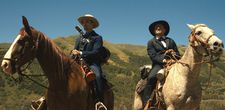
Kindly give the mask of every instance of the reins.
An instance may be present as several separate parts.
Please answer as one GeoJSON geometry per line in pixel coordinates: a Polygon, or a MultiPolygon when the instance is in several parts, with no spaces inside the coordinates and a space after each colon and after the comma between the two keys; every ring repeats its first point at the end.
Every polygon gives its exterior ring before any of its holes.
{"type": "MultiPolygon", "coordinates": [[[[16,68],[17,72],[19,76],[19,80],[18,80],[11,75],[10,77],[17,83],[20,83],[22,80],[24,76],[26,78],[38,85],[46,89],[49,89],[47,88],[49,87],[45,86],[32,78],[30,77],[37,77],[46,76],[42,74],[34,75],[35,74],[31,75],[28,75],[23,73],[27,68],[28,70],[28,68],[31,64],[33,61],[34,60],[32,60],[28,62],[25,68],[21,69],[21,67],[16,68]]],[[[6,58],[3,59],[6,60],[6,58]]],[[[9,59],[7,60],[12,60],[10,59],[9,59]]]]}
{"type": "MultiPolygon", "coordinates": [[[[27,63],[26,64],[25,68],[21,69],[21,65],[17,65],[18,62],[17,62],[20,57],[21,59],[21,57],[24,53],[23,54],[24,50],[23,49],[21,55],[20,53],[18,58],[3,58],[3,60],[8,60],[12,62],[12,64],[14,64],[16,70],[19,76],[19,80],[18,80],[11,75],[11,77],[16,83],[20,82],[19,83],[22,81],[23,77],[24,77],[38,85],[46,89],[50,89],[46,86],[45,86],[32,78],[30,77],[41,77],[46,75],[41,74],[33,75],[35,74],[31,75],[28,75],[24,73],[23,72],[30,66],[33,61],[33,59],[31,60],[27,63]]],[[[33,39],[31,40],[33,40],[30,44],[29,46],[32,47],[33,55],[31,56],[35,56],[36,53],[38,48],[39,40],[38,38],[36,41],[33,39]]],[[[24,49],[24,47],[21,48],[24,49]]]]}
{"type": "MultiPolygon", "coordinates": [[[[197,27],[196,27],[189,37],[189,40],[191,36],[194,39],[192,40],[198,43],[204,47],[205,47],[205,49],[207,53],[207,57],[209,57],[209,59],[208,60],[204,60],[204,58],[202,61],[198,62],[194,62],[193,64],[204,64],[208,63],[209,65],[209,70],[208,74],[209,74],[208,80],[208,84],[207,84],[206,88],[202,89],[205,90],[209,87],[210,83],[210,80],[212,72],[212,68],[214,64],[215,61],[218,61],[218,58],[214,59],[213,58],[213,54],[212,56],[211,52],[208,51],[207,48],[209,45],[208,43],[210,39],[214,34],[210,35],[206,40],[207,41],[203,41],[197,38],[195,34],[195,31],[197,27]]],[[[171,52],[171,55],[173,56],[168,56],[173,59],[174,59],[174,63],[179,63],[185,66],[189,66],[188,64],[177,59],[177,57],[180,57],[176,55],[175,52],[171,52]]],[[[204,55],[198,52],[193,44],[193,42],[191,42],[190,46],[193,48],[198,55],[204,56],[204,55]]],[[[169,65],[171,65],[170,63],[169,65]]]]}
{"type": "Polygon", "coordinates": [[[40,83],[32,78],[30,77],[35,77],[46,76],[44,75],[40,75],[42,74],[36,75],[28,75],[23,73],[30,65],[33,61],[32,59],[26,66],[25,68],[21,70],[21,68],[18,68],[17,71],[19,75],[28,79],[38,85],[46,89],[50,89],[48,87],[40,83]]]}

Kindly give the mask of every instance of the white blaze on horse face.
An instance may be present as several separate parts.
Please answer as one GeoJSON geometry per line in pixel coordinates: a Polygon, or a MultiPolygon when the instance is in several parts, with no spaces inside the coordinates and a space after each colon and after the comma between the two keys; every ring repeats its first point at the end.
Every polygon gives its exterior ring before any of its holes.
{"type": "Polygon", "coordinates": [[[5,55],[4,58],[9,58],[10,59],[12,55],[11,56],[12,52],[14,46],[21,36],[22,35],[18,35],[14,41],[11,45],[9,49],[5,55]]]}
{"type": "MultiPolygon", "coordinates": [[[[8,74],[11,74],[12,73],[12,69],[11,62],[10,60],[5,60],[3,59],[1,66],[4,72],[8,74]]],[[[9,49],[6,53],[4,57],[6,59],[11,59],[12,56],[12,52],[14,47],[16,43],[19,39],[21,36],[22,35],[18,35],[14,41],[11,45],[9,49]]]]}

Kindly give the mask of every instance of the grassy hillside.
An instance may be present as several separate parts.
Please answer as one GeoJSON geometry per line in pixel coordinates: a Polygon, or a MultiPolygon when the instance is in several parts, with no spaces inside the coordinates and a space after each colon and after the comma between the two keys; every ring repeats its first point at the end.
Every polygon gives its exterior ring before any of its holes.
{"type": "MultiPolygon", "coordinates": [[[[147,55],[145,46],[134,45],[126,44],[115,44],[105,41],[104,45],[109,48],[112,54],[108,65],[104,65],[103,68],[104,73],[109,81],[113,83],[114,87],[113,89],[115,94],[115,110],[126,110],[124,109],[131,110],[132,108],[133,98],[135,86],[137,82],[140,78],[138,70],[140,66],[151,63],[151,62],[147,55]]],[[[17,83],[11,78],[7,76],[0,70],[0,110],[29,110],[29,104],[32,99],[36,99],[44,93],[45,89],[41,87],[26,79],[24,79],[21,83],[17,83]]],[[[225,108],[225,53],[218,63],[217,62],[217,67],[214,68],[211,77],[211,84],[207,90],[203,90],[203,95],[202,99],[201,110],[224,110],[225,108]]],[[[75,37],[78,36],[71,36],[67,37],[61,37],[54,39],[55,43],[62,48],[65,53],[67,54],[73,49],[75,37]]],[[[37,61],[35,61],[30,68],[26,70],[26,74],[43,74],[43,73],[37,61]]],[[[207,84],[208,74],[208,69],[207,65],[203,65],[200,77],[200,81],[203,87],[207,84]]],[[[5,43],[0,45],[0,60],[7,50],[10,44],[5,43]]],[[[48,83],[45,77],[38,77],[33,79],[35,79],[44,84],[48,83]]],[[[185,46],[179,46],[180,53],[183,53],[185,49],[185,46]]]]}

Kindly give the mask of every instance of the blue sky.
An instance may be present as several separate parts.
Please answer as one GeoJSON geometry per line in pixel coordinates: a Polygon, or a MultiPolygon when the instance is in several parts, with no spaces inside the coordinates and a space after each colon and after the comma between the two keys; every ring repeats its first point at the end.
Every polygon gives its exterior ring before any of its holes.
{"type": "Polygon", "coordinates": [[[149,24],[157,20],[163,19],[169,22],[171,30],[168,36],[174,39],[179,44],[187,45],[188,40],[187,37],[191,30],[186,26],[187,22],[191,24],[202,23],[206,24],[215,31],[216,35],[225,41],[225,0],[186,0],[135,0],[60,0],[62,1],[56,0],[0,0],[0,42],[12,42],[15,38],[22,26],[21,17],[23,15],[27,17],[31,25],[38,30],[44,33],[51,38],[55,38],[61,36],[67,36],[79,33],[74,30],[74,26],[79,24],[76,20],[78,17],[87,13],[93,14],[100,21],[100,27],[96,29],[96,32],[103,36],[104,40],[114,43],[122,43],[131,44],[146,45],[148,40],[153,37],[149,34],[148,28],[149,24]]]}

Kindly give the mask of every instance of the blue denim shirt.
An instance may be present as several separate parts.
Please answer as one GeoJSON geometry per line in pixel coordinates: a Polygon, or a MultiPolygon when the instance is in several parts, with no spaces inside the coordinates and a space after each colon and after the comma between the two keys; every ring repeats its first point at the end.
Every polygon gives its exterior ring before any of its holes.
{"type": "Polygon", "coordinates": [[[103,41],[101,36],[99,35],[94,31],[93,31],[89,33],[86,33],[82,36],[78,37],[75,42],[75,47],[73,48],[81,51],[82,51],[82,55],[81,56],[86,62],[90,64],[93,63],[100,64],[100,63],[98,56],[99,52],[103,45],[103,41]]]}

